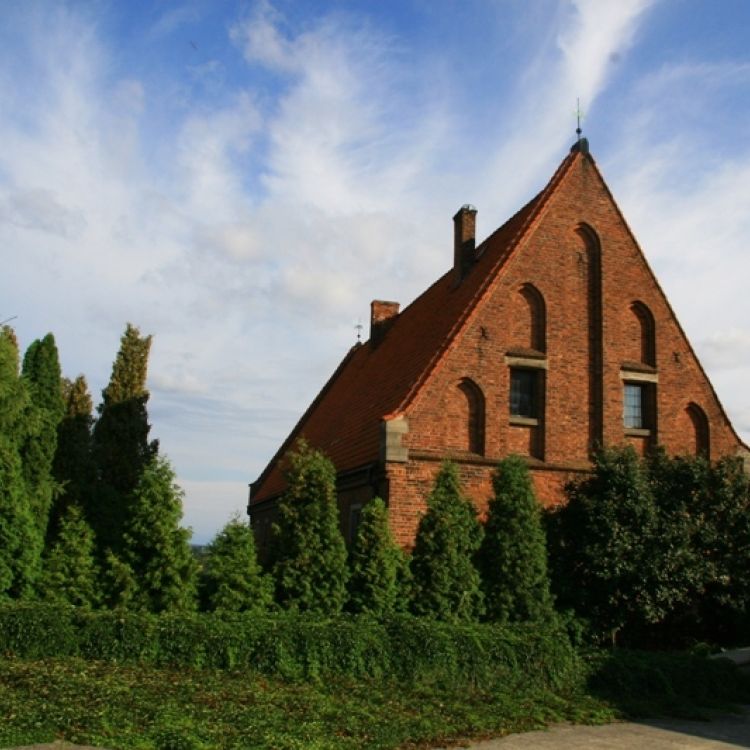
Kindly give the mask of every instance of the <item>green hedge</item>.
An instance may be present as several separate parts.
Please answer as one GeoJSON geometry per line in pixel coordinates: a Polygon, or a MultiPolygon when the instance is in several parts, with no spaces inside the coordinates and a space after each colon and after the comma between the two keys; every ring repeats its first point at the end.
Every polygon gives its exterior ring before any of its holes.
{"type": "Polygon", "coordinates": [[[499,626],[487,624],[456,625],[403,616],[380,622],[364,617],[341,616],[330,620],[290,614],[221,617],[209,614],[154,615],[109,611],[82,611],[72,607],[29,603],[0,606],[0,653],[26,658],[81,656],[85,658],[175,666],[247,669],[288,679],[322,679],[330,676],[392,678],[412,683],[472,684],[476,686],[530,684],[559,689],[573,686],[581,667],[565,633],[550,626],[499,626]]]}

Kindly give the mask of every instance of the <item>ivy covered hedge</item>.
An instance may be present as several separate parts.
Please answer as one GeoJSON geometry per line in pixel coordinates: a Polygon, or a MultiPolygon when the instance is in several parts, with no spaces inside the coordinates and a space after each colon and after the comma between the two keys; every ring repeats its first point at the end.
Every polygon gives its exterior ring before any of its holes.
{"type": "Polygon", "coordinates": [[[325,619],[290,613],[272,615],[152,614],[111,611],[85,611],[72,607],[34,603],[0,605],[0,654],[28,658],[70,656],[135,663],[228,669],[247,669],[288,679],[316,679],[334,676],[392,678],[411,683],[494,685],[532,684],[561,690],[573,685],[580,670],[578,659],[565,633],[553,627],[536,625],[451,624],[403,615],[380,622],[364,616],[343,616],[325,619]]]}

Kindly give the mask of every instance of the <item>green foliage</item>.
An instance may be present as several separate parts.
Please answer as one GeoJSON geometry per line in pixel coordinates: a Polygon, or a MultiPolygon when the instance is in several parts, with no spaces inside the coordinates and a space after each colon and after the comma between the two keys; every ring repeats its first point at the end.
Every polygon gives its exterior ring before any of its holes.
{"type": "Polygon", "coordinates": [[[254,613],[151,613],[131,611],[86,610],[70,606],[31,603],[0,606],[0,652],[23,658],[48,658],[76,655],[91,659],[192,668],[249,669],[295,681],[327,680],[335,677],[389,679],[411,684],[454,686],[531,685],[555,689],[572,688],[581,665],[565,634],[555,627],[543,625],[506,625],[440,622],[403,615],[379,621],[367,616],[320,617],[309,613],[283,612],[265,616],[254,613]]]}
{"type": "Polygon", "coordinates": [[[45,600],[85,607],[92,607],[98,605],[100,599],[99,582],[99,571],[94,559],[94,546],[93,533],[76,505],[70,505],[60,520],[58,535],[46,554],[39,589],[40,596],[45,600]]]}
{"type": "Polygon", "coordinates": [[[131,566],[109,550],[107,550],[104,557],[103,566],[104,575],[103,580],[103,592],[107,606],[118,611],[133,609],[137,609],[136,601],[139,594],[139,589],[135,574],[131,566]]]}
{"type": "Polygon", "coordinates": [[[29,435],[30,423],[33,410],[28,390],[28,383],[19,377],[19,357],[15,337],[11,329],[5,327],[0,330],[0,598],[30,596],[40,568],[41,540],[38,526],[34,518],[24,475],[21,453],[29,435]]]}
{"type": "Polygon", "coordinates": [[[717,643],[743,645],[746,637],[746,614],[750,600],[750,481],[738,459],[724,458],[712,465],[702,458],[684,457],[668,458],[662,451],[650,458],[647,466],[660,519],[657,542],[664,558],[658,573],[663,586],[673,586],[681,591],[659,633],[648,634],[670,644],[707,640],[717,643]]]}
{"type": "Polygon", "coordinates": [[[377,617],[381,617],[405,610],[407,603],[406,590],[409,572],[407,560],[403,552],[394,542],[388,522],[388,511],[381,498],[374,498],[362,508],[360,521],[350,553],[349,608],[356,613],[366,613],[377,617]]]}
{"type": "Polygon", "coordinates": [[[56,485],[51,472],[57,444],[57,427],[63,415],[63,402],[61,388],[61,376],[58,353],[53,335],[49,334],[42,339],[34,341],[29,347],[23,359],[22,378],[26,383],[30,398],[30,406],[34,413],[29,415],[29,423],[34,425],[33,431],[28,434],[22,446],[21,455],[31,510],[37,526],[39,543],[38,553],[41,554],[56,485]]]}
{"type": "Polygon", "coordinates": [[[99,416],[93,431],[93,452],[99,479],[96,499],[91,505],[90,519],[101,551],[112,549],[116,554],[120,552],[123,534],[131,513],[130,501],[146,467],[158,452],[158,442],[147,440],[150,429],[147,412],[148,392],[146,388],[147,366],[151,342],[151,336],[141,337],[139,330],[128,323],[113,367],[109,383],[103,392],[103,401],[98,408],[99,416]]]}
{"type": "Polygon", "coordinates": [[[568,487],[568,503],[554,511],[548,533],[559,599],[562,607],[572,606],[578,613],[589,617],[598,633],[609,633],[614,640],[621,628],[657,621],[663,617],[672,601],[671,593],[654,586],[654,563],[659,564],[655,536],[658,526],[658,518],[651,488],[641,462],[632,448],[604,450],[595,456],[593,476],[568,487]]]}
{"type": "Polygon", "coordinates": [[[713,465],[696,457],[668,457],[660,451],[643,462],[630,449],[605,451],[596,458],[594,476],[568,489],[569,503],[550,515],[548,536],[556,592],[563,607],[571,607],[581,616],[588,618],[596,634],[618,634],[627,643],[675,647],[702,640],[728,644],[742,640],[750,589],[750,483],[737,460],[725,459],[713,465]]]}
{"type": "Polygon", "coordinates": [[[207,548],[200,577],[201,598],[205,609],[213,611],[230,612],[265,612],[273,605],[273,580],[263,573],[257,559],[253,532],[248,523],[235,516],[224,527],[207,548]]]}
{"type": "Polygon", "coordinates": [[[708,718],[705,709],[725,709],[750,700],[750,677],[728,660],[699,657],[681,653],[642,652],[617,649],[613,651],[591,652],[586,659],[587,689],[594,695],[612,705],[628,716],[672,715],[690,717],[708,718]]]}
{"type": "Polygon", "coordinates": [[[293,684],[249,670],[229,672],[206,669],[175,668],[63,658],[40,661],[0,659],[0,716],[0,746],[5,747],[60,740],[90,746],[136,750],[171,747],[234,750],[347,750],[450,746],[462,738],[534,729],[553,721],[587,721],[612,719],[613,712],[584,695],[553,692],[544,688],[522,687],[512,691],[501,684],[485,689],[464,685],[454,686],[412,685],[393,680],[369,679],[337,679],[293,684]]]}
{"type": "Polygon", "coordinates": [[[274,571],[278,601],[287,608],[324,614],[335,614],[341,611],[346,599],[346,586],[348,575],[346,546],[340,530],[335,490],[335,468],[327,457],[300,441],[287,457],[288,465],[286,476],[288,488],[279,503],[278,523],[274,527],[276,557],[274,571]]]}
{"type": "Polygon", "coordinates": [[[159,612],[167,610],[190,610],[196,606],[196,565],[189,544],[191,532],[179,526],[182,515],[182,490],[176,485],[174,472],[166,458],[156,456],[146,468],[133,494],[130,517],[125,528],[121,554],[117,562],[110,555],[111,581],[119,577],[125,584],[122,589],[110,591],[110,597],[121,604],[127,602],[133,587],[128,572],[129,567],[137,586],[131,605],[148,611],[159,612]]]}
{"type": "Polygon", "coordinates": [[[474,557],[482,541],[482,531],[473,505],[461,495],[457,467],[445,462],[438,473],[434,487],[427,501],[427,511],[420,521],[411,562],[413,581],[412,609],[415,614],[448,621],[469,621],[482,615],[484,609],[479,575],[474,563],[474,557]]]}
{"type": "Polygon", "coordinates": [[[485,533],[477,558],[485,599],[487,619],[503,622],[538,621],[550,618],[553,610],[549,587],[546,542],[539,507],[525,462],[520,457],[512,456],[501,461],[493,477],[494,496],[489,503],[488,514],[484,529],[485,533]]]}
{"type": "Polygon", "coordinates": [[[64,412],[57,431],[57,446],[52,471],[54,478],[61,488],[53,504],[48,531],[48,540],[55,537],[62,516],[68,507],[73,506],[83,509],[88,519],[90,502],[94,496],[96,472],[92,454],[91,433],[93,424],[92,401],[85,378],[81,375],[73,381],[63,378],[62,385],[64,412]]]}

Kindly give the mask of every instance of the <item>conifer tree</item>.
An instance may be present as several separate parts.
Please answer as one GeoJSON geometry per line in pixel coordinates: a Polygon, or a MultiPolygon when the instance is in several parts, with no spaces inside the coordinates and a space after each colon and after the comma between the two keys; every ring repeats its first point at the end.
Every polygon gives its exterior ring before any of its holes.
{"type": "Polygon", "coordinates": [[[153,612],[195,609],[196,603],[196,564],[189,545],[191,531],[178,526],[182,516],[182,491],[175,482],[174,472],[167,459],[157,456],[146,467],[132,496],[132,512],[125,528],[121,553],[108,555],[109,579],[116,589],[108,592],[109,602],[126,603],[130,598],[134,607],[153,612]],[[133,578],[136,590],[132,592],[133,578]]]}
{"type": "Polygon", "coordinates": [[[462,496],[457,469],[454,464],[444,463],[437,476],[434,487],[427,501],[427,511],[420,520],[411,561],[413,580],[412,610],[415,614],[448,621],[469,621],[481,616],[484,608],[479,576],[473,560],[482,540],[482,531],[473,505],[462,496]]]}
{"type": "Polygon", "coordinates": [[[88,608],[96,606],[100,602],[99,579],[99,572],[94,560],[94,543],[93,534],[77,505],[70,505],[60,519],[58,532],[44,559],[44,565],[39,587],[40,596],[46,600],[88,608]]]}
{"type": "Polygon", "coordinates": [[[276,557],[274,573],[278,601],[288,608],[325,614],[335,614],[341,611],[346,599],[346,584],[348,575],[345,543],[340,530],[335,490],[335,469],[330,460],[321,453],[312,449],[303,441],[299,441],[294,451],[288,455],[288,468],[286,474],[288,487],[279,504],[279,519],[274,528],[276,557]]]}
{"type": "Polygon", "coordinates": [[[53,335],[49,334],[42,339],[34,341],[28,348],[23,361],[22,376],[30,396],[30,411],[27,415],[27,423],[32,426],[22,446],[21,455],[31,512],[39,531],[39,538],[41,544],[46,534],[53,497],[56,487],[52,472],[52,467],[57,444],[57,429],[63,413],[63,403],[61,385],[61,376],[58,353],[53,335]]]}
{"type": "Polygon", "coordinates": [[[131,566],[109,550],[104,553],[103,570],[103,595],[106,606],[112,609],[125,610],[135,609],[144,606],[139,600],[139,589],[134,572],[131,566]]]}
{"type": "Polygon", "coordinates": [[[407,605],[405,588],[408,584],[408,566],[404,553],[394,542],[388,522],[388,511],[382,499],[376,497],[369,501],[362,510],[359,524],[350,553],[349,606],[352,612],[370,614],[377,617],[386,616],[405,609],[407,605]]]}
{"type": "Polygon", "coordinates": [[[93,452],[98,474],[98,483],[95,501],[91,503],[90,517],[100,550],[111,549],[117,553],[121,547],[123,533],[131,513],[130,504],[133,492],[140,481],[146,467],[158,452],[158,442],[148,440],[150,427],[146,407],[149,396],[146,386],[147,366],[151,342],[151,336],[142,337],[138,329],[128,323],[115,361],[109,383],[103,392],[103,401],[98,408],[99,416],[93,431],[93,452]]]}
{"type": "Polygon", "coordinates": [[[487,619],[500,622],[543,621],[551,618],[552,608],[548,571],[546,542],[539,508],[525,462],[520,457],[512,456],[501,461],[493,476],[493,496],[489,503],[487,519],[484,528],[484,536],[477,558],[484,593],[487,619]]]}
{"type": "Polygon", "coordinates": [[[254,536],[253,532],[248,523],[235,516],[224,527],[209,545],[200,577],[200,585],[203,608],[210,611],[229,612],[265,612],[273,605],[273,580],[262,571],[257,559],[254,536]]]}
{"type": "Polygon", "coordinates": [[[29,417],[33,412],[26,382],[19,377],[19,357],[17,343],[13,332],[8,326],[0,329],[0,598],[29,596],[33,594],[33,585],[40,570],[42,542],[32,511],[24,475],[21,453],[29,435],[29,417]]]}
{"type": "Polygon", "coordinates": [[[68,507],[75,506],[84,511],[84,516],[88,518],[89,504],[94,495],[96,473],[92,455],[91,432],[93,424],[92,401],[85,378],[82,374],[73,381],[64,378],[62,382],[64,409],[63,417],[58,426],[57,447],[53,463],[53,476],[60,488],[53,504],[48,531],[48,540],[55,537],[62,516],[68,507]]]}

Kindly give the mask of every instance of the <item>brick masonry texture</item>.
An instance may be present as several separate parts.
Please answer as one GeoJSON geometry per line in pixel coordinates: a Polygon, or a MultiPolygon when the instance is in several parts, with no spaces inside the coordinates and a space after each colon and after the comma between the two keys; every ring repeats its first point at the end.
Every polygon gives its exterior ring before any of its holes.
{"type": "MultiPolygon", "coordinates": [[[[498,460],[512,452],[527,456],[540,502],[547,505],[564,500],[563,486],[588,468],[593,446],[631,444],[641,452],[657,442],[673,455],[709,451],[711,459],[745,450],[591,157],[579,152],[568,156],[548,187],[518,215],[526,222],[516,235],[498,230],[504,246],[491,237],[478,248],[475,265],[445,281],[445,300],[462,294],[463,284],[472,289],[453,328],[405,395],[391,400],[402,405],[396,412],[408,421],[408,430],[401,440],[408,449],[408,461],[358,460],[372,468],[360,489],[341,492],[342,525],[347,532],[350,496],[360,503],[377,492],[388,500],[392,527],[401,545],[410,546],[441,460],[449,458],[457,462],[465,490],[483,513],[491,491],[491,475],[498,460]],[[511,419],[509,411],[510,378],[513,367],[529,368],[537,375],[539,408],[535,419],[511,419]],[[638,383],[653,402],[646,414],[645,430],[626,430],[623,421],[623,383],[638,383]],[[700,419],[707,421],[708,433],[701,432],[700,419]],[[494,274],[479,280],[474,274],[494,274]]],[[[249,506],[254,519],[271,511],[261,479],[249,506]]],[[[393,348],[405,349],[397,319],[377,347],[386,350],[393,335],[393,348]]],[[[298,426],[297,434],[305,434],[305,424],[315,427],[315,413],[298,426]]],[[[336,404],[322,397],[322,408],[335,411],[336,404]]]]}

